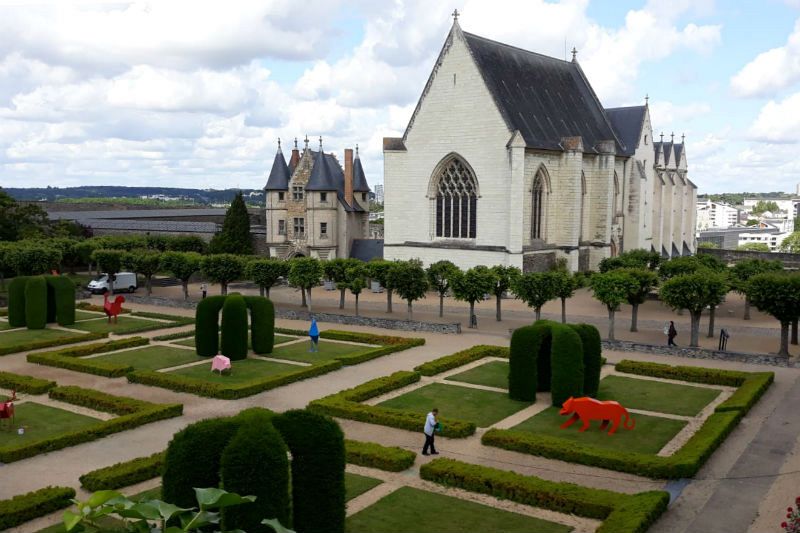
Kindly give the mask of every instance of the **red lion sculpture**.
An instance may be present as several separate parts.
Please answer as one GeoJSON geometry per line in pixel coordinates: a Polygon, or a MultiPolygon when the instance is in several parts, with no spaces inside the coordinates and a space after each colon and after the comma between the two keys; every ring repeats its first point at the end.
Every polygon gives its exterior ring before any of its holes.
{"type": "Polygon", "coordinates": [[[103,307],[105,312],[108,317],[108,322],[111,323],[112,315],[114,318],[114,322],[117,323],[118,321],[118,316],[122,309],[122,305],[125,301],[124,296],[118,295],[112,303],[108,299],[108,295],[107,291],[104,295],[104,303],[103,307]]]}
{"type": "Polygon", "coordinates": [[[608,434],[611,435],[615,433],[620,425],[622,415],[625,419],[624,428],[630,430],[634,429],[635,422],[626,409],[616,401],[601,401],[588,397],[575,398],[571,397],[565,401],[559,415],[573,415],[559,427],[564,430],[580,419],[583,424],[579,431],[583,432],[590,428],[590,420],[603,420],[600,430],[605,430],[610,422],[614,422],[608,434]]]}

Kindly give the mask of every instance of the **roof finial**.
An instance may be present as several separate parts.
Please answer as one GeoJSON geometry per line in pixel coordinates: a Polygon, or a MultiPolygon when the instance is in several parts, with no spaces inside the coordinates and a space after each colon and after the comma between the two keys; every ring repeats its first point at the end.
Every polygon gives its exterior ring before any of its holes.
{"type": "Polygon", "coordinates": [[[304,144],[305,145],[304,148],[306,150],[308,150],[308,146],[309,140],[307,134],[305,135],[304,144]]]}
{"type": "Polygon", "coordinates": [[[576,47],[573,46],[573,48],[571,52],[572,54],[572,62],[576,62],[576,57],[578,52],[576,48],[576,47]]]}
{"type": "Polygon", "coordinates": [[[278,146],[278,150],[280,153],[281,149],[281,139],[279,138],[277,140],[278,146]]]}
{"type": "Polygon", "coordinates": [[[359,148],[357,143],[355,146],[355,158],[359,158],[359,148]]]}
{"type": "Polygon", "coordinates": [[[451,14],[454,20],[454,23],[457,23],[458,19],[458,18],[460,14],[456,8],[452,14],[451,14]]]}
{"type": "Polygon", "coordinates": [[[664,135],[662,131],[660,135],[661,140],[662,144],[663,142],[664,135]]]}
{"type": "Polygon", "coordinates": [[[672,132],[671,135],[671,142],[674,143],[674,132],[672,132]]]}
{"type": "Polygon", "coordinates": [[[321,153],[323,150],[323,140],[321,135],[319,138],[319,149],[321,153]]]}
{"type": "Polygon", "coordinates": [[[682,133],[681,138],[682,144],[684,144],[685,138],[685,133],[682,133]]]}
{"type": "Polygon", "coordinates": [[[649,106],[649,94],[646,94],[645,98],[645,102],[646,106],[649,106]]]}
{"type": "Polygon", "coordinates": [[[298,144],[297,137],[295,137],[294,140],[294,149],[296,150],[298,148],[298,144]]]}

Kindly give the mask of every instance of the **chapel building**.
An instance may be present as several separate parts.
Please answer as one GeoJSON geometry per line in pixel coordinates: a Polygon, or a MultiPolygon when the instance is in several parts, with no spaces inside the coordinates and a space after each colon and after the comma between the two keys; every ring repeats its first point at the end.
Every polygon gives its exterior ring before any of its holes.
{"type": "Polygon", "coordinates": [[[385,252],[386,259],[421,259],[425,265],[447,258],[462,268],[498,264],[516,266],[527,272],[545,270],[563,257],[571,270],[596,270],[601,260],[627,250],[648,249],[669,257],[694,253],[696,187],[688,178],[685,142],[654,140],[648,105],[604,109],[573,54],[571,62],[553,58],[463,32],[456,19],[446,40],[402,138],[384,138],[385,252]]]}
{"type": "Polygon", "coordinates": [[[296,139],[288,165],[281,150],[280,141],[264,191],[266,204],[266,238],[270,257],[285,258],[302,256],[322,259],[349,258],[353,249],[363,250],[366,246],[359,241],[366,240],[368,245],[369,194],[370,190],[356,147],[354,159],[353,149],[344,150],[344,169],[334,155],[323,153],[321,137],[319,151],[309,150],[307,137],[302,154],[298,148],[296,139]]]}

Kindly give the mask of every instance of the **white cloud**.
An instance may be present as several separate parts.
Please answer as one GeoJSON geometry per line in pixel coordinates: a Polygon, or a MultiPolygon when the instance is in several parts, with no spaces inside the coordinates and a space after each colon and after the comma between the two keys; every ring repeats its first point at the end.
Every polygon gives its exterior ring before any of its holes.
{"type": "Polygon", "coordinates": [[[694,121],[700,119],[711,112],[711,106],[705,102],[691,102],[687,104],[676,104],[673,102],[665,100],[654,100],[649,106],[652,123],[658,132],[670,133],[675,127],[680,129],[676,132],[679,136],[689,124],[694,121]]]}
{"type": "Polygon", "coordinates": [[[799,81],[800,81],[800,18],[795,23],[794,30],[789,36],[784,46],[771,49],[758,55],[731,78],[731,86],[734,94],[745,97],[762,96],[771,96],[799,81]]]}
{"type": "Polygon", "coordinates": [[[800,135],[800,91],[780,101],[771,101],[764,105],[751,127],[749,133],[754,139],[771,143],[787,143],[796,144],[800,135]]]}

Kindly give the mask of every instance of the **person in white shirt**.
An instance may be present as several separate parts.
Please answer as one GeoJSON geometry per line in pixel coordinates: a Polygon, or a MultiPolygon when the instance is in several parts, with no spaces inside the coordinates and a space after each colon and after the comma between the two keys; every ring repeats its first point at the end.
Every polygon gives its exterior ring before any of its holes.
{"type": "Polygon", "coordinates": [[[437,455],[440,454],[436,451],[434,443],[434,437],[438,424],[437,418],[438,414],[438,409],[433,407],[432,411],[427,414],[424,427],[425,443],[422,451],[422,455],[437,455]],[[429,449],[431,453],[427,453],[429,449]]]}

